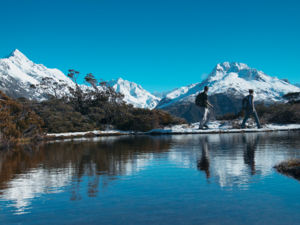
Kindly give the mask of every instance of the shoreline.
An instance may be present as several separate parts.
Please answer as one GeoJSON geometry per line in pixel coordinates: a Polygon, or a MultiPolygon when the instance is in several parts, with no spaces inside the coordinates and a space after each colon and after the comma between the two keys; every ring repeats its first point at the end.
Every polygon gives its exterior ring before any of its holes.
{"type": "Polygon", "coordinates": [[[212,128],[205,130],[201,130],[197,129],[197,123],[189,127],[185,124],[186,125],[177,125],[172,127],[168,127],[159,129],[154,129],[150,131],[146,132],[123,131],[117,130],[109,130],[103,131],[97,130],[82,132],[51,133],[46,134],[44,138],[46,141],[59,140],[69,139],[84,138],[88,138],[110,136],[128,136],[149,135],[176,135],[199,134],[215,134],[238,133],[254,133],[286,131],[300,131],[300,124],[294,124],[280,125],[270,124],[265,127],[260,129],[256,128],[236,129],[231,129],[227,127],[219,127],[213,124],[212,128]]]}

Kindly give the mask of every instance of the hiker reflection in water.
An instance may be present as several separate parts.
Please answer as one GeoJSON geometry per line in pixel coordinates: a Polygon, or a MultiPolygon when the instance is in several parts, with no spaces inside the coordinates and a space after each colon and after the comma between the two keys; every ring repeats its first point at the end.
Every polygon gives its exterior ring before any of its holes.
{"type": "Polygon", "coordinates": [[[206,178],[210,178],[210,169],[209,171],[210,163],[209,157],[208,140],[206,136],[204,139],[201,139],[201,143],[202,151],[201,159],[197,161],[197,166],[198,170],[204,171],[206,175],[206,178]]]}
{"type": "Polygon", "coordinates": [[[259,139],[259,136],[255,134],[256,135],[252,135],[248,134],[243,136],[243,142],[246,146],[245,145],[244,156],[244,163],[248,165],[249,166],[251,171],[251,175],[255,175],[256,174],[255,161],[255,153],[259,139]]]}

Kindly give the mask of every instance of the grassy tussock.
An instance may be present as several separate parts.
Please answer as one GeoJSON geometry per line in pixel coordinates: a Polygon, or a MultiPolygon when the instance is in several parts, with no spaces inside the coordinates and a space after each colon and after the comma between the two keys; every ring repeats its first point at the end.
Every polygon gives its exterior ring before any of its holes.
{"type": "Polygon", "coordinates": [[[42,130],[41,127],[43,123],[42,119],[30,108],[13,99],[10,98],[0,91],[0,149],[6,149],[14,147],[20,144],[26,143],[35,140],[39,139],[42,134],[42,130]]]}
{"type": "Polygon", "coordinates": [[[286,161],[285,161],[275,166],[276,170],[281,173],[288,175],[297,179],[300,180],[300,159],[291,159],[286,161]]]}

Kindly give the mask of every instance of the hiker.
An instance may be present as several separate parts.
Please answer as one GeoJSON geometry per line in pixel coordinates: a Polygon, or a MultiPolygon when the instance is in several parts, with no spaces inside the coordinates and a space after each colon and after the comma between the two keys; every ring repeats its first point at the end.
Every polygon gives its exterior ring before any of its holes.
{"type": "Polygon", "coordinates": [[[254,91],[253,89],[249,89],[249,95],[245,96],[243,100],[243,108],[245,111],[245,116],[241,126],[241,128],[245,128],[245,124],[249,117],[252,115],[254,116],[256,123],[258,128],[261,128],[260,122],[256,111],[255,109],[254,102],[254,98],[253,93],[254,95],[254,91]]]}
{"type": "Polygon", "coordinates": [[[210,113],[209,108],[209,107],[213,108],[213,107],[208,100],[208,94],[207,96],[208,90],[208,86],[205,86],[204,89],[204,91],[198,94],[195,101],[195,104],[200,107],[200,110],[202,114],[202,118],[200,121],[199,129],[208,128],[207,124],[208,120],[208,114],[210,113]]]}

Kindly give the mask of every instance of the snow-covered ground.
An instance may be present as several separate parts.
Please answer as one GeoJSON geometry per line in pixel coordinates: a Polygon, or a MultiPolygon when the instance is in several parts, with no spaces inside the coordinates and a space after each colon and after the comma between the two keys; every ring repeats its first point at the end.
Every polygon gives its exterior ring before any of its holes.
{"type": "Polygon", "coordinates": [[[264,132],[273,131],[294,130],[300,130],[300,124],[290,124],[284,125],[270,124],[263,126],[264,127],[259,129],[257,128],[253,128],[237,129],[232,128],[230,124],[226,122],[215,121],[208,124],[209,128],[210,129],[198,129],[199,125],[199,123],[194,123],[191,125],[183,124],[185,125],[177,125],[170,127],[166,127],[162,129],[154,129],[148,132],[149,133],[175,134],[180,134],[201,133],[233,133],[254,132],[264,132]]]}
{"type": "Polygon", "coordinates": [[[91,136],[96,135],[94,136],[109,135],[125,135],[134,133],[129,131],[111,130],[107,130],[103,131],[97,130],[92,130],[94,131],[78,132],[74,132],[56,133],[49,133],[48,132],[47,137],[68,137],[75,136],[73,137],[87,136],[90,134],[91,136]]]}
{"type": "Polygon", "coordinates": [[[200,123],[194,123],[190,125],[186,124],[172,126],[158,129],[154,129],[150,131],[146,132],[121,131],[119,130],[109,130],[101,131],[97,130],[84,132],[78,132],[56,133],[51,133],[47,134],[47,137],[52,138],[64,138],[73,137],[96,136],[123,135],[144,134],[199,134],[204,133],[202,134],[213,133],[233,133],[256,132],[260,132],[281,131],[296,130],[300,130],[300,124],[289,124],[285,125],[269,124],[265,125],[260,129],[256,128],[238,129],[233,129],[230,124],[231,123],[226,122],[215,121],[208,123],[209,129],[201,130],[198,129],[200,123]]]}

